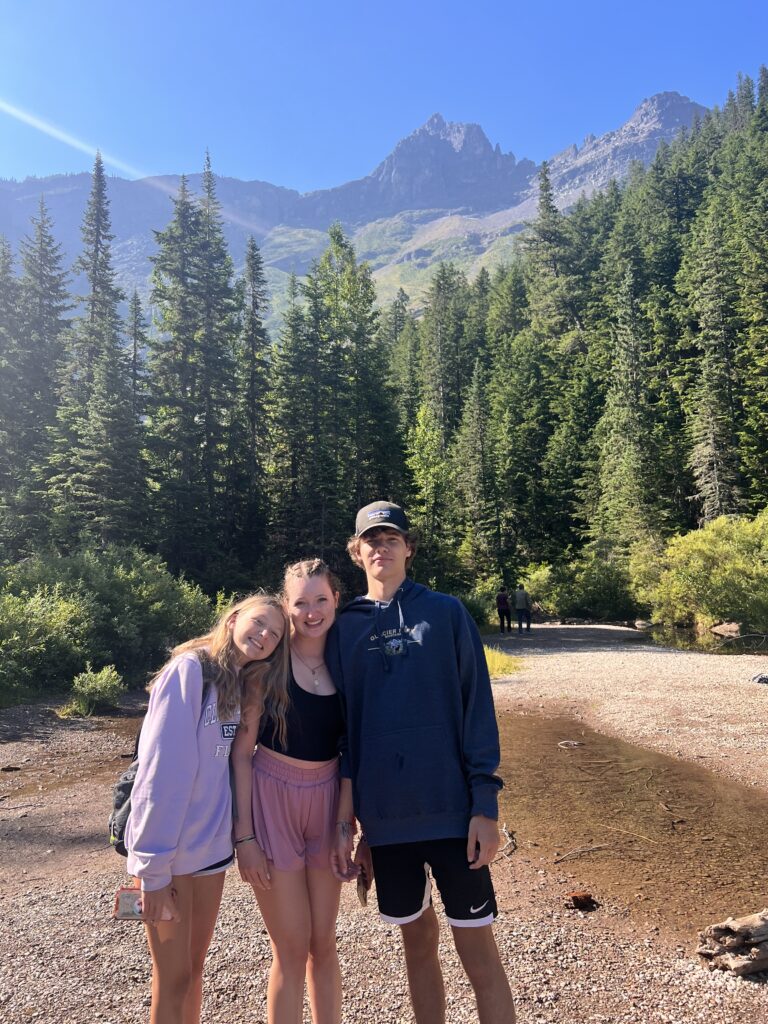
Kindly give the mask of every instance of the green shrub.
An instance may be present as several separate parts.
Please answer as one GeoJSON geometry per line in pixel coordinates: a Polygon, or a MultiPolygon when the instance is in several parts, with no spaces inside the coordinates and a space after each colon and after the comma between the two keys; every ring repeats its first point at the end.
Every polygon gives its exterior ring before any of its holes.
{"type": "MultiPolygon", "coordinates": [[[[87,618],[76,671],[82,670],[87,659],[97,666],[113,663],[132,682],[139,682],[167,657],[168,649],[182,639],[205,632],[211,623],[211,603],[198,586],[172,576],[159,558],[136,549],[109,546],[104,549],[89,548],[68,556],[40,555],[9,567],[3,571],[3,593],[31,602],[36,594],[56,589],[61,598],[87,608],[87,618]]],[[[61,665],[55,673],[62,683],[72,679],[71,665],[61,665]]]]}
{"type": "Polygon", "coordinates": [[[651,605],[653,619],[658,622],[697,625],[705,628],[720,620],[740,622],[745,631],[768,632],[768,508],[754,518],[720,517],[700,529],[670,540],[650,570],[636,580],[635,584],[651,605]]]}
{"type": "Polygon", "coordinates": [[[0,693],[7,699],[21,699],[37,692],[57,689],[69,685],[74,674],[83,669],[93,639],[94,601],[91,595],[80,593],[67,593],[61,584],[37,586],[31,593],[19,595],[6,591],[0,593],[0,693]]]}
{"type": "Polygon", "coordinates": [[[486,625],[488,621],[488,615],[486,603],[482,600],[475,596],[472,592],[457,595],[472,618],[478,627],[486,625]]]}
{"type": "Polygon", "coordinates": [[[580,616],[600,620],[627,619],[635,617],[636,606],[631,594],[628,570],[622,560],[605,557],[593,550],[588,550],[575,562],[568,586],[564,589],[563,598],[565,606],[563,614],[580,616]]]}
{"type": "Polygon", "coordinates": [[[544,563],[532,564],[521,574],[522,580],[532,599],[547,614],[561,616],[575,616],[599,620],[628,619],[636,614],[636,603],[630,590],[628,573],[623,561],[608,556],[591,547],[584,550],[579,557],[558,565],[544,563]]]}
{"type": "Polygon", "coordinates": [[[64,716],[75,714],[85,717],[89,716],[95,711],[112,709],[126,689],[121,677],[113,665],[109,665],[96,672],[92,670],[90,663],[86,663],[86,670],[75,677],[72,686],[72,701],[61,711],[64,716]]]}
{"type": "Polygon", "coordinates": [[[552,566],[546,563],[536,564],[532,563],[523,572],[521,579],[533,603],[539,606],[544,613],[551,615],[561,614],[560,609],[560,602],[559,585],[561,581],[552,566]]]}

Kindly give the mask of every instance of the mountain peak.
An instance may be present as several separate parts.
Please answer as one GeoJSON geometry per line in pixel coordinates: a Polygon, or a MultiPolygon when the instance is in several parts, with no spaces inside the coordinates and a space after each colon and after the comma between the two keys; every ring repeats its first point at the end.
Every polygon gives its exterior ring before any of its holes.
{"type": "Polygon", "coordinates": [[[438,112],[436,112],[426,121],[420,130],[432,134],[442,135],[446,127],[446,122],[443,116],[438,112]]]}
{"type": "Polygon", "coordinates": [[[410,138],[415,139],[427,135],[449,143],[455,152],[459,153],[467,147],[476,152],[486,151],[491,152],[493,148],[480,125],[476,123],[467,123],[446,121],[440,113],[436,112],[426,121],[422,127],[413,132],[410,138]]]}
{"type": "Polygon", "coordinates": [[[703,117],[708,109],[696,103],[689,98],[675,91],[667,91],[655,94],[643,100],[637,107],[626,125],[635,127],[657,125],[667,128],[682,125],[690,125],[695,116],[703,117]]]}

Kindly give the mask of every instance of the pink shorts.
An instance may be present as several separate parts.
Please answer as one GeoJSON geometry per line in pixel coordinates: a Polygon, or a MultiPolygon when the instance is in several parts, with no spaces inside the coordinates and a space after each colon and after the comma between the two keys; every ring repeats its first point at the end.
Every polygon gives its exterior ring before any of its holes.
{"type": "Polygon", "coordinates": [[[330,868],[330,855],[335,836],[335,826],[339,787],[339,769],[337,761],[311,769],[297,767],[273,757],[257,747],[253,760],[253,809],[254,833],[267,858],[277,870],[292,871],[306,868],[330,868]]]}

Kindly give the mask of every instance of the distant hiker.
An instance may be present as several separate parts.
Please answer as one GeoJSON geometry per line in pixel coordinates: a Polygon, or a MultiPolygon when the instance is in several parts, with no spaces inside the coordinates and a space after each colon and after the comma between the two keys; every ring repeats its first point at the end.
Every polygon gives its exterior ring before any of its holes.
{"type": "Polygon", "coordinates": [[[505,632],[504,626],[506,621],[507,632],[511,632],[511,611],[508,592],[505,586],[502,586],[496,597],[496,603],[500,626],[500,634],[505,632]]]}
{"type": "Polygon", "coordinates": [[[127,870],[140,881],[144,921],[152,963],[151,1024],[197,1024],[200,1018],[203,966],[217,917],[227,868],[233,863],[233,848],[249,840],[234,835],[228,756],[243,708],[255,703],[282,721],[287,703],[288,629],[281,603],[274,597],[257,593],[226,609],[210,632],[179,645],[151,684],[149,704],[138,746],[139,764],[131,797],[131,811],[124,840],[128,851],[127,870]],[[202,658],[213,664],[213,683],[205,685],[202,658]]]}
{"type": "Polygon", "coordinates": [[[386,923],[400,925],[412,1006],[417,1024],[444,1024],[445,992],[439,956],[439,923],[431,902],[432,874],[439,889],[458,955],[476,996],[478,1024],[515,1024],[512,996],[491,927],[497,911],[489,865],[498,851],[499,740],[490,682],[481,639],[470,616],[457,598],[432,591],[406,577],[417,542],[402,507],[380,500],[359,510],[348,550],[353,561],[366,572],[367,594],[344,607],[328,640],[328,662],[345,710],[347,734],[342,750],[342,784],[334,865],[339,879],[349,878],[361,864],[368,882],[372,861],[380,915],[386,923]],[[366,832],[352,862],[356,816],[366,832]]]}
{"type": "Polygon", "coordinates": [[[518,584],[514,595],[518,624],[518,632],[523,633],[523,622],[525,619],[526,625],[526,631],[530,632],[531,626],[531,598],[525,589],[523,583],[518,584]]]}

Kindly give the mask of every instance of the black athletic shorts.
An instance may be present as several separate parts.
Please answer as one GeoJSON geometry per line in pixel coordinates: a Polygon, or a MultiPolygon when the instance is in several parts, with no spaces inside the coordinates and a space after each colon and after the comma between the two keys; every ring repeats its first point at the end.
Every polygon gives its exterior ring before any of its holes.
{"type": "Polygon", "coordinates": [[[431,887],[430,870],[438,887],[449,923],[457,927],[477,927],[492,923],[497,915],[497,906],[488,865],[470,871],[466,854],[467,840],[462,837],[371,847],[380,916],[387,923],[403,925],[417,919],[431,903],[431,887]]]}

